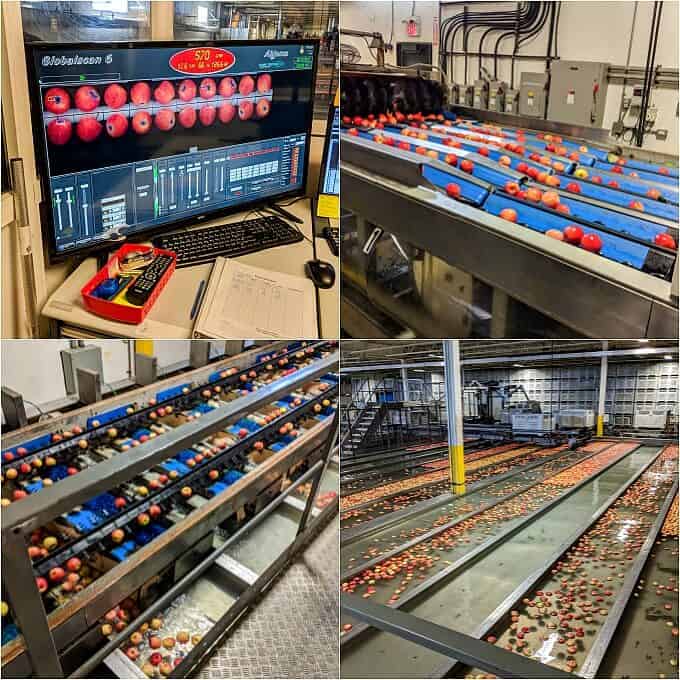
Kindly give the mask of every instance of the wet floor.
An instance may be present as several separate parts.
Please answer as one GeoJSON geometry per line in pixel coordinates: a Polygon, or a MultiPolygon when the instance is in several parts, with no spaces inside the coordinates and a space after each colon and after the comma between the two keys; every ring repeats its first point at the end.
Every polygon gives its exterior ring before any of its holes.
{"type": "MultiPolygon", "coordinates": [[[[444,581],[401,609],[428,621],[473,635],[484,619],[534,571],[545,567],[566,537],[579,528],[588,524],[591,516],[611,495],[618,491],[658,453],[660,447],[641,447],[586,484],[562,502],[487,554],[462,573],[444,581]]],[[[429,677],[442,664],[443,656],[386,633],[371,632],[342,647],[341,677],[429,677]]],[[[341,616],[341,625],[348,622],[341,616]]]]}

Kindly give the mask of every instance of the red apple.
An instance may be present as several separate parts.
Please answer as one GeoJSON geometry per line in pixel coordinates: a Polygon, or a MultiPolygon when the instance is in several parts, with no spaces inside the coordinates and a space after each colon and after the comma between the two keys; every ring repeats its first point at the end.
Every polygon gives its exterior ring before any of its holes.
{"type": "Polygon", "coordinates": [[[117,109],[124,105],[127,101],[127,91],[120,84],[111,84],[104,90],[104,101],[107,106],[117,109]]]}
{"type": "Polygon", "coordinates": [[[47,591],[48,587],[48,583],[46,579],[42,577],[37,577],[36,580],[36,584],[40,593],[43,593],[47,591]]]}
{"type": "Polygon", "coordinates": [[[580,193],[581,191],[580,185],[574,182],[569,182],[566,187],[566,190],[573,193],[580,193]]]}
{"type": "Polygon", "coordinates": [[[149,84],[145,82],[139,82],[134,84],[130,91],[130,99],[133,104],[138,105],[143,105],[149,103],[151,99],[151,89],[149,84]]]}
{"type": "Polygon", "coordinates": [[[248,120],[252,117],[254,111],[254,107],[251,101],[242,100],[239,104],[238,109],[238,113],[239,119],[243,121],[248,120]]]}
{"type": "Polygon", "coordinates": [[[446,192],[449,197],[458,198],[461,194],[461,189],[459,185],[455,183],[450,183],[446,185],[446,192]]]}
{"type": "Polygon", "coordinates": [[[215,106],[203,106],[199,112],[199,118],[203,126],[208,126],[212,125],[215,121],[217,112],[215,106]]]}
{"type": "Polygon", "coordinates": [[[564,241],[564,235],[561,230],[555,229],[550,229],[545,232],[545,235],[556,240],[564,241]]]}
{"type": "Polygon", "coordinates": [[[76,125],[76,135],[84,142],[92,142],[100,135],[103,129],[103,125],[93,116],[87,116],[80,119],[76,125]]]}
{"type": "Polygon", "coordinates": [[[258,118],[263,118],[267,116],[270,112],[271,104],[269,100],[265,99],[262,99],[257,102],[256,107],[256,114],[258,118]]]}
{"type": "Polygon", "coordinates": [[[152,122],[152,117],[148,111],[139,111],[132,117],[132,127],[135,132],[140,135],[146,134],[151,130],[152,122]]]}
{"type": "Polygon", "coordinates": [[[196,97],[197,91],[196,85],[194,81],[188,79],[184,79],[180,84],[178,88],[178,95],[181,100],[185,102],[191,101],[192,99],[196,97]]]}
{"type": "Polygon", "coordinates": [[[224,102],[219,106],[218,113],[219,120],[223,123],[226,124],[232,121],[236,114],[236,107],[232,104],[228,102],[224,102]]]}
{"type": "Polygon", "coordinates": [[[60,567],[55,567],[49,570],[49,579],[54,582],[60,582],[64,579],[65,573],[64,569],[60,567]]]}
{"type": "Polygon", "coordinates": [[[148,512],[151,518],[155,519],[159,517],[162,513],[161,507],[159,506],[154,504],[149,507],[148,512]]]}
{"type": "Polygon", "coordinates": [[[460,164],[460,169],[468,173],[472,173],[474,166],[473,162],[469,160],[463,160],[460,164]]]}
{"type": "Polygon", "coordinates": [[[66,568],[71,572],[77,572],[81,568],[82,564],[80,559],[76,557],[73,557],[68,560],[66,564],[66,568]]]}
{"type": "Polygon", "coordinates": [[[217,89],[217,87],[214,79],[210,78],[204,78],[201,82],[199,86],[199,94],[201,98],[205,99],[209,99],[215,96],[217,89]]]}
{"type": "Polygon", "coordinates": [[[106,122],[106,130],[110,137],[115,138],[122,137],[127,132],[128,126],[128,121],[127,117],[119,113],[114,113],[109,116],[106,122]]]}
{"type": "Polygon", "coordinates": [[[76,107],[82,111],[87,112],[91,111],[98,107],[100,103],[100,96],[98,91],[93,87],[89,85],[86,85],[79,87],[75,94],[74,100],[76,107]]]}
{"type": "Polygon", "coordinates": [[[646,196],[654,200],[658,200],[661,196],[661,192],[655,188],[651,188],[646,192],[646,196]]]}
{"type": "Polygon", "coordinates": [[[265,93],[271,91],[272,87],[272,79],[270,74],[266,73],[258,75],[257,82],[256,88],[259,93],[265,93]]]}
{"type": "Polygon", "coordinates": [[[563,230],[564,236],[566,241],[572,244],[576,245],[580,244],[583,237],[583,231],[580,226],[574,225],[569,225],[563,230]]]}
{"type": "Polygon", "coordinates": [[[47,136],[49,141],[53,144],[61,146],[66,144],[70,140],[72,133],[72,124],[70,120],[58,118],[51,121],[47,126],[47,136]]]}
{"type": "Polygon", "coordinates": [[[154,99],[161,104],[169,104],[175,96],[175,90],[173,85],[169,80],[164,80],[154,89],[154,99]]]}
{"type": "Polygon", "coordinates": [[[197,118],[196,110],[192,106],[187,106],[180,110],[177,116],[177,119],[180,125],[185,128],[191,128],[195,125],[197,118]]]}
{"type": "Polygon", "coordinates": [[[252,76],[246,75],[247,76],[242,76],[239,82],[238,89],[239,93],[243,96],[248,96],[254,91],[255,87],[255,82],[252,76]]]}
{"type": "Polygon", "coordinates": [[[232,77],[224,77],[220,82],[218,90],[220,96],[228,98],[233,96],[237,92],[238,86],[236,80],[232,77]]]}
{"type": "Polygon", "coordinates": [[[655,236],[654,240],[655,244],[664,247],[675,250],[677,246],[675,240],[670,234],[666,233],[660,233],[655,236]]]}
{"type": "Polygon", "coordinates": [[[580,246],[584,249],[590,252],[599,253],[603,245],[602,239],[596,234],[589,233],[584,235],[580,242],[580,246]]]}
{"type": "Polygon", "coordinates": [[[559,196],[556,192],[552,191],[548,191],[543,194],[542,199],[541,199],[545,206],[555,209],[558,205],[560,200],[559,196]]]}
{"type": "Polygon", "coordinates": [[[505,219],[512,222],[517,222],[517,213],[514,209],[508,208],[504,208],[506,209],[501,210],[500,214],[499,214],[501,218],[505,219]]]}
{"type": "Polygon", "coordinates": [[[629,208],[639,211],[644,211],[644,206],[640,201],[636,201],[634,200],[629,203],[629,208]]]}
{"type": "Polygon", "coordinates": [[[155,123],[158,128],[163,131],[168,131],[172,129],[175,125],[175,115],[173,111],[169,109],[162,109],[155,115],[155,123]]]}
{"type": "Polygon", "coordinates": [[[44,100],[45,109],[50,112],[56,114],[64,114],[70,107],[70,97],[68,93],[65,89],[58,87],[54,87],[47,90],[44,100]]]}
{"type": "Polygon", "coordinates": [[[126,506],[126,500],[122,497],[116,497],[114,501],[114,505],[116,509],[121,509],[126,506]]]}

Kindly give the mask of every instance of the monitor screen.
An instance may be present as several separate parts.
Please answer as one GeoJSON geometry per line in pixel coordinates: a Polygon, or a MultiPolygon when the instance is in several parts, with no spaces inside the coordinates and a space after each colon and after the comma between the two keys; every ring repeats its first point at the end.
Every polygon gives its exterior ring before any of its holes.
{"type": "Polygon", "coordinates": [[[44,219],[52,256],[63,256],[107,245],[113,239],[170,228],[177,224],[240,209],[278,197],[304,194],[311,131],[317,47],[315,40],[206,43],[149,43],[53,45],[34,45],[27,48],[34,96],[37,136],[45,194],[50,200],[44,219]]]}
{"type": "Polygon", "coordinates": [[[325,162],[323,170],[323,178],[320,192],[324,194],[339,195],[340,191],[339,164],[339,142],[340,114],[339,107],[335,106],[334,109],[332,124],[329,129],[326,140],[327,147],[325,155],[325,162]]]}

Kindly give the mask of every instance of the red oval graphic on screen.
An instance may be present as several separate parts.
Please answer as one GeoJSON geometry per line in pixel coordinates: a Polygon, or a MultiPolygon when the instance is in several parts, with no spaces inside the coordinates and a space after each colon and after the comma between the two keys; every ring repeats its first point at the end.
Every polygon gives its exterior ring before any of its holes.
{"type": "Polygon", "coordinates": [[[235,57],[232,52],[224,49],[212,47],[198,47],[183,50],[174,54],[169,60],[169,64],[172,69],[183,74],[195,75],[211,74],[223,71],[233,66],[235,62],[235,57]]]}

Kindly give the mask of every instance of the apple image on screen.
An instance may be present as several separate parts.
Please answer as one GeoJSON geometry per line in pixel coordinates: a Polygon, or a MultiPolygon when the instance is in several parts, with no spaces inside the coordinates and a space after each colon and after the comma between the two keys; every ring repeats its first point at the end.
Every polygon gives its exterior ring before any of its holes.
{"type": "Polygon", "coordinates": [[[164,80],[155,88],[154,93],[154,99],[161,104],[169,104],[175,96],[175,92],[174,87],[168,80],[164,80]]]}
{"type": "Polygon", "coordinates": [[[50,121],[47,127],[47,136],[50,142],[58,146],[65,145],[70,140],[72,133],[72,124],[70,120],[60,118],[50,121]]]}
{"type": "Polygon", "coordinates": [[[252,76],[246,75],[240,79],[238,88],[239,92],[242,96],[248,96],[254,91],[255,87],[255,82],[252,76]]]}
{"type": "Polygon", "coordinates": [[[196,110],[192,106],[187,106],[180,110],[177,117],[179,123],[182,127],[187,128],[191,128],[195,125],[197,118],[196,110]]]}
{"type": "Polygon", "coordinates": [[[271,104],[269,100],[265,99],[262,99],[257,102],[256,107],[256,114],[258,118],[262,118],[266,117],[269,113],[271,108],[271,104]]]}
{"type": "Polygon", "coordinates": [[[231,97],[237,92],[238,86],[236,80],[232,77],[224,77],[220,82],[218,91],[220,96],[225,97],[231,97]]]}
{"type": "Polygon", "coordinates": [[[135,132],[140,135],[146,134],[151,130],[152,122],[152,118],[148,111],[139,111],[132,117],[132,127],[135,132]]]}
{"type": "Polygon", "coordinates": [[[76,107],[82,111],[89,112],[98,107],[100,103],[100,96],[97,90],[93,87],[88,85],[80,86],[75,94],[74,99],[76,107]]]}
{"type": "Polygon", "coordinates": [[[151,99],[151,89],[148,83],[144,82],[138,82],[130,89],[130,99],[133,104],[138,105],[143,105],[149,103],[151,99]]]}
{"type": "Polygon", "coordinates": [[[208,105],[201,108],[199,112],[199,118],[201,122],[204,126],[208,126],[212,125],[215,121],[217,112],[215,107],[208,105]]]}
{"type": "Polygon", "coordinates": [[[80,119],[76,125],[76,133],[79,139],[87,143],[91,142],[98,138],[103,129],[103,125],[93,116],[87,116],[80,119]]]}
{"type": "Polygon", "coordinates": [[[225,102],[220,105],[218,112],[219,119],[222,123],[227,124],[231,122],[234,118],[236,114],[236,107],[232,104],[228,102],[225,102]]]}
{"type": "Polygon", "coordinates": [[[127,100],[127,91],[120,84],[111,84],[104,91],[104,103],[111,108],[119,108],[125,104],[127,100]]]}
{"type": "Polygon", "coordinates": [[[193,80],[185,79],[180,84],[178,88],[178,95],[181,100],[187,102],[191,100],[196,97],[197,91],[196,85],[193,80]]]}
{"type": "Polygon", "coordinates": [[[119,113],[115,113],[108,117],[106,124],[106,130],[110,137],[115,138],[122,137],[126,132],[128,128],[128,121],[127,117],[119,113]]]}
{"type": "Polygon", "coordinates": [[[65,89],[58,87],[47,89],[44,100],[45,109],[49,112],[60,115],[66,112],[70,107],[70,97],[68,93],[65,89]]]}
{"type": "Polygon", "coordinates": [[[260,93],[265,93],[271,91],[272,87],[272,80],[270,74],[265,73],[258,76],[257,81],[257,91],[260,93]]]}
{"type": "Polygon", "coordinates": [[[175,115],[173,111],[169,109],[161,109],[156,115],[155,119],[155,123],[158,128],[163,131],[168,131],[172,129],[175,125],[175,115]]]}
{"type": "Polygon", "coordinates": [[[238,113],[239,119],[243,121],[248,120],[251,118],[254,112],[254,106],[252,101],[244,101],[239,102],[238,113]]]}
{"type": "Polygon", "coordinates": [[[217,87],[214,79],[210,78],[206,78],[201,81],[199,88],[199,93],[201,98],[205,99],[209,99],[215,96],[217,91],[217,87]]]}

